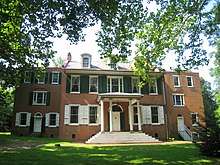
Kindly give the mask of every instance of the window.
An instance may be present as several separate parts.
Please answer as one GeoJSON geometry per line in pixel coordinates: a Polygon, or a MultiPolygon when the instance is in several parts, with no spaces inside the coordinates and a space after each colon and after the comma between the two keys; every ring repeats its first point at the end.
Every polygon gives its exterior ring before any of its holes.
{"type": "Polygon", "coordinates": [[[49,125],[52,126],[56,126],[56,114],[51,113],[50,115],[49,113],[49,125]]]}
{"type": "Polygon", "coordinates": [[[109,65],[111,69],[115,69],[116,71],[117,67],[117,64],[115,63],[110,63],[109,65]]]}
{"type": "Polygon", "coordinates": [[[70,123],[77,124],[78,124],[78,111],[79,107],[77,106],[71,106],[70,113],[70,123]]]}
{"type": "Polygon", "coordinates": [[[96,77],[90,77],[90,92],[93,93],[91,92],[97,93],[98,91],[98,78],[96,77]]]}
{"type": "Polygon", "coordinates": [[[71,88],[72,86],[71,91],[72,92],[80,92],[80,77],[78,76],[72,76],[71,79],[71,88]]]}
{"type": "Polygon", "coordinates": [[[52,84],[59,84],[59,79],[60,73],[58,72],[52,72],[52,84]]]}
{"type": "Polygon", "coordinates": [[[22,126],[26,126],[27,124],[27,113],[20,113],[20,121],[19,125],[22,126]]]}
{"type": "Polygon", "coordinates": [[[137,107],[133,107],[133,122],[134,124],[138,124],[138,112],[137,107]]]}
{"type": "Polygon", "coordinates": [[[97,123],[97,107],[89,107],[89,122],[90,124],[94,124],[97,123]]]}
{"type": "Polygon", "coordinates": [[[45,72],[43,72],[38,76],[40,77],[36,80],[38,80],[37,83],[40,84],[44,84],[45,82],[45,76],[46,76],[45,72]]]}
{"type": "Polygon", "coordinates": [[[198,113],[193,113],[191,114],[192,120],[192,126],[198,126],[198,113]]]}
{"type": "Polygon", "coordinates": [[[158,94],[157,87],[157,81],[154,79],[153,81],[152,79],[149,85],[149,93],[154,95],[158,94]]]}
{"type": "Polygon", "coordinates": [[[83,60],[83,68],[89,68],[90,66],[90,59],[88,57],[84,57],[83,60]]]}
{"type": "Polygon", "coordinates": [[[29,71],[25,71],[24,78],[24,83],[30,83],[31,81],[31,73],[29,71]]]}
{"type": "Polygon", "coordinates": [[[186,77],[187,79],[187,86],[189,87],[193,87],[193,83],[192,76],[188,76],[186,77]]]}
{"type": "Polygon", "coordinates": [[[32,105],[46,105],[47,101],[48,97],[47,99],[48,96],[48,92],[46,91],[35,91],[34,90],[33,95],[32,105]]]}
{"type": "Polygon", "coordinates": [[[132,93],[139,93],[140,92],[139,87],[140,86],[138,86],[140,81],[139,78],[132,78],[132,93]]]}
{"type": "Polygon", "coordinates": [[[109,93],[114,92],[123,92],[123,83],[122,78],[109,77],[108,80],[108,92],[111,92],[109,93]]]}
{"type": "Polygon", "coordinates": [[[179,76],[175,75],[174,77],[173,75],[174,87],[180,87],[179,76]]]}
{"type": "Polygon", "coordinates": [[[150,122],[155,123],[159,123],[158,116],[158,107],[151,107],[151,119],[152,121],[150,122]]]}
{"type": "Polygon", "coordinates": [[[173,94],[173,104],[176,106],[184,106],[185,105],[184,100],[184,95],[182,94],[173,94]]]}

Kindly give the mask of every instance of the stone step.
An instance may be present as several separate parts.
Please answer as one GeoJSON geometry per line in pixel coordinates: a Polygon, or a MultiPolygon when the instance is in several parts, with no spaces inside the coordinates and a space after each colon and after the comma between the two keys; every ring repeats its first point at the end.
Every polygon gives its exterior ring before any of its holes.
{"type": "Polygon", "coordinates": [[[108,133],[110,132],[106,132],[102,133],[100,132],[86,141],[87,144],[96,144],[113,143],[139,143],[160,142],[159,140],[152,137],[144,133],[134,132],[135,133],[125,132],[114,132],[108,133]]]}

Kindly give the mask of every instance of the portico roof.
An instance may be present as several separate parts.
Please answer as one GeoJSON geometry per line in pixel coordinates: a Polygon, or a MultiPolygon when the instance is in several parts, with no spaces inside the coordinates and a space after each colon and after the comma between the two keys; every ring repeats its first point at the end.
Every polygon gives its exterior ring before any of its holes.
{"type": "Polygon", "coordinates": [[[114,101],[127,102],[130,100],[132,100],[132,103],[134,103],[137,101],[135,100],[140,100],[143,96],[142,94],[138,93],[122,93],[116,92],[114,93],[102,93],[97,96],[97,102],[100,102],[100,100],[106,101],[110,100],[114,101]]]}

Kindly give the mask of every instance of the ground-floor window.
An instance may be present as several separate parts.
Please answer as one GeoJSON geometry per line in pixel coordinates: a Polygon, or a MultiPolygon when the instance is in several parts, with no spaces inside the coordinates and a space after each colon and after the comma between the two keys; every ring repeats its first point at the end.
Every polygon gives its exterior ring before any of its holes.
{"type": "Polygon", "coordinates": [[[49,112],[51,113],[47,113],[46,116],[46,121],[45,126],[52,127],[58,127],[59,125],[59,113],[53,112],[49,112]]]}
{"type": "Polygon", "coordinates": [[[137,107],[133,107],[133,122],[134,124],[138,124],[138,112],[137,107]]]}
{"type": "Polygon", "coordinates": [[[89,107],[89,122],[90,124],[94,124],[97,123],[97,107],[89,107]]]}
{"type": "Polygon", "coordinates": [[[198,126],[198,113],[193,113],[191,114],[192,120],[192,126],[198,126]]]}
{"type": "Polygon", "coordinates": [[[77,124],[78,124],[78,111],[79,107],[77,106],[71,106],[70,111],[70,123],[77,124]]]}
{"type": "Polygon", "coordinates": [[[18,112],[20,113],[16,113],[16,117],[15,126],[23,127],[30,126],[30,121],[31,113],[25,112],[18,112]]]}
{"type": "Polygon", "coordinates": [[[151,107],[151,117],[152,121],[150,122],[155,123],[159,123],[158,116],[158,107],[151,107]]]}

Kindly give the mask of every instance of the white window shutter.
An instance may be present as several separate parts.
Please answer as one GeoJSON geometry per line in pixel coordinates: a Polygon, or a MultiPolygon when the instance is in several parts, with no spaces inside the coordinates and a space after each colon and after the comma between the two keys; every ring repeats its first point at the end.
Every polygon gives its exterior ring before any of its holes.
{"type": "Polygon", "coordinates": [[[80,105],[79,110],[79,124],[88,124],[88,117],[89,119],[88,112],[88,106],[84,105],[80,105]]]}
{"type": "Polygon", "coordinates": [[[146,116],[147,118],[146,113],[147,113],[146,110],[146,106],[141,106],[142,122],[143,120],[143,122],[141,123],[146,124],[146,116]]]}
{"type": "Polygon", "coordinates": [[[45,126],[47,126],[48,128],[49,124],[49,113],[46,113],[45,116],[45,126]]]}
{"type": "Polygon", "coordinates": [[[97,108],[97,124],[100,124],[101,122],[101,107],[99,105],[97,108]]]}
{"type": "Polygon", "coordinates": [[[59,113],[56,113],[56,127],[59,127],[59,113]]]}
{"type": "Polygon", "coordinates": [[[158,114],[159,122],[160,124],[164,124],[165,123],[164,120],[164,110],[163,106],[159,106],[158,114]]]}
{"type": "Polygon", "coordinates": [[[27,121],[26,125],[29,126],[30,126],[31,114],[32,113],[27,113],[27,121]]]}
{"type": "Polygon", "coordinates": [[[20,120],[20,113],[16,113],[15,126],[19,126],[20,120]]]}
{"type": "Polygon", "coordinates": [[[151,108],[152,107],[148,106],[146,108],[146,124],[152,124],[151,117],[151,108]]]}
{"type": "Polygon", "coordinates": [[[69,124],[70,122],[70,109],[69,105],[65,105],[64,112],[64,124],[69,124]]]}

